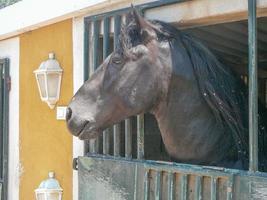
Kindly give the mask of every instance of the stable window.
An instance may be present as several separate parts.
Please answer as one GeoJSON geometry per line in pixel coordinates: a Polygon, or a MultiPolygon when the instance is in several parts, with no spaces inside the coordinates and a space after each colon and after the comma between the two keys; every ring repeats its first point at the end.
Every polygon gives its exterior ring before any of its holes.
{"type": "MultiPolygon", "coordinates": [[[[212,167],[152,161],[151,160],[169,161],[154,117],[149,114],[140,115],[126,120],[109,128],[96,140],[86,142],[85,154],[89,155],[89,158],[79,158],[80,190],[81,199],[86,199],[87,195],[99,195],[98,190],[108,195],[111,191],[105,188],[110,185],[116,188],[123,188],[128,199],[230,199],[244,199],[256,197],[261,188],[267,187],[266,173],[250,173],[258,171],[258,153],[267,152],[266,144],[261,144],[267,141],[266,135],[258,135],[257,127],[257,111],[255,107],[258,98],[266,105],[266,88],[267,84],[266,63],[267,42],[266,37],[266,18],[258,19],[258,28],[256,28],[255,1],[249,0],[249,20],[191,28],[186,30],[198,38],[222,61],[234,69],[248,87],[249,103],[249,118],[255,120],[249,124],[249,156],[250,172],[212,167]],[[253,71],[258,68],[256,62],[257,49],[257,39],[255,35],[258,30],[259,68],[259,79],[253,71]],[[105,175],[111,179],[109,185],[103,182],[105,175]],[[112,180],[122,185],[111,185],[112,180]],[[91,188],[85,187],[91,183],[91,188]],[[255,85],[256,81],[259,86],[255,85]]],[[[112,12],[85,18],[84,57],[84,80],[87,80],[94,71],[116,46],[121,24],[125,19],[125,15],[130,9],[126,8],[112,12]]],[[[144,14],[148,9],[165,5],[162,1],[156,1],[155,5],[149,4],[138,7],[144,14]]],[[[113,193],[116,194],[116,189],[112,188],[113,193]]],[[[164,14],[169,12],[167,7],[164,14]]]]}
{"type": "Polygon", "coordinates": [[[0,59],[0,200],[7,200],[8,178],[8,104],[9,98],[8,98],[10,78],[9,80],[9,60],[7,59],[0,59]]]}

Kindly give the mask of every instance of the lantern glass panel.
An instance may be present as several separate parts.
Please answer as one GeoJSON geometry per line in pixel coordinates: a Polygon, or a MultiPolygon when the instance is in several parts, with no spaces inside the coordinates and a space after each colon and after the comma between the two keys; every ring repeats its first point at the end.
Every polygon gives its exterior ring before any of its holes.
{"type": "Polygon", "coordinates": [[[37,200],[46,200],[45,195],[44,193],[39,193],[41,194],[37,194],[37,200]]]}
{"type": "Polygon", "coordinates": [[[59,84],[59,80],[60,74],[56,73],[48,73],[47,75],[48,91],[48,97],[55,98],[56,98],[58,94],[57,95],[59,84]]]}
{"type": "Polygon", "coordinates": [[[45,74],[37,74],[37,80],[39,84],[41,95],[42,98],[46,98],[47,97],[46,88],[45,78],[45,74]]]}
{"type": "Polygon", "coordinates": [[[60,200],[59,197],[60,194],[58,193],[48,193],[47,196],[48,198],[46,199],[53,200],[60,200]]]}

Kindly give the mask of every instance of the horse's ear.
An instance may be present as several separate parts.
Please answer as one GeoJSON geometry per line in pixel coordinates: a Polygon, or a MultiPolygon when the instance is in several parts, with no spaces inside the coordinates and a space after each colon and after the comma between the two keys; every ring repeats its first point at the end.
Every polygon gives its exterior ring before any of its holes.
{"type": "Polygon", "coordinates": [[[133,24],[135,24],[137,30],[135,31],[139,32],[141,39],[144,43],[146,43],[156,38],[156,33],[150,23],[142,17],[136,9],[135,9],[132,4],[132,10],[126,17],[126,22],[128,25],[133,24]]]}

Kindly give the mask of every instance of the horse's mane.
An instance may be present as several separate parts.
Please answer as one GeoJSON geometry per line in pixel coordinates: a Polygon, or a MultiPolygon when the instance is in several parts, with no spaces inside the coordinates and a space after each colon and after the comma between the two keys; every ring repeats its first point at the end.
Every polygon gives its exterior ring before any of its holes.
{"type": "MultiPolygon", "coordinates": [[[[154,20],[150,22],[155,31],[157,32],[158,40],[163,41],[168,41],[173,52],[173,48],[185,48],[191,61],[195,77],[199,87],[200,93],[214,115],[216,121],[224,127],[226,133],[231,134],[235,142],[238,152],[238,157],[247,164],[248,158],[248,105],[247,90],[244,83],[231,69],[220,62],[211,51],[207,48],[199,41],[192,36],[181,31],[169,24],[161,21],[154,20]],[[175,46],[177,40],[184,47],[175,46]]],[[[120,43],[128,48],[142,42],[140,42],[140,37],[136,31],[134,25],[129,25],[122,31],[123,33],[120,43]]],[[[266,138],[265,130],[260,128],[259,132],[264,134],[266,138]]],[[[261,126],[261,121],[259,121],[259,122],[261,126]]]]}
{"type": "MultiPolygon", "coordinates": [[[[167,40],[171,43],[176,40],[180,40],[179,44],[182,44],[186,50],[191,61],[195,77],[197,81],[200,92],[205,101],[215,116],[217,123],[222,124],[226,132],[230,132],[234,139],[241,158],[244,158],[248,156],[247,149],[248,149],[247,138],[248,134],[246,110],[247,106],[247,100],[246,96],[247,94],[244,85],[238,77],[229,68],[225,66],[213,55],[209,49],[205,47],[202,43],[190,35],[185,33],[166,23],[159,21],[153,21],[152,23],[158,27],[157,30],[161,40],[167,40]]],[[[176,46],[169,45],[173,48],[180,48],[176,46]]]]}

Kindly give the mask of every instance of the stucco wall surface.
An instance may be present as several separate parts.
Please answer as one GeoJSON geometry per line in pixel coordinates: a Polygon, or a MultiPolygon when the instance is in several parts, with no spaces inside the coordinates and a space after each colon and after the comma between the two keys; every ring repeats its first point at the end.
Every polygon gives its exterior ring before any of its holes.
{"type": "Polygon", "coordinates": [[[67,105],[73,93],[72,70],[72,20],[67,20],[62,22],[47,26],[24,34],[20,36],[20,157],[22,174],[20,180],[20,200],[34,200],[34,189],[36,189],[41,181],[48,177],[48,171],[54,171],[64,191],[63,199],[68,200],[72,199],[72,136],[68,133],[65,122],[56,120],[56,109],[52,110],[43,102],[40,99],[36,82],[33,71],[39,67],[40,63],[48,58],[48,52],[54,52],[56,57],[64,71],[63,76],[59,105],[67,105]]]}

